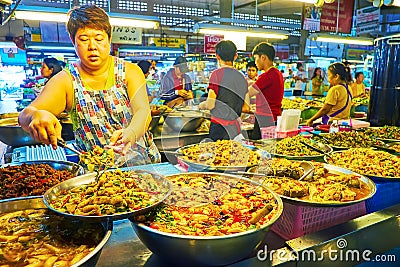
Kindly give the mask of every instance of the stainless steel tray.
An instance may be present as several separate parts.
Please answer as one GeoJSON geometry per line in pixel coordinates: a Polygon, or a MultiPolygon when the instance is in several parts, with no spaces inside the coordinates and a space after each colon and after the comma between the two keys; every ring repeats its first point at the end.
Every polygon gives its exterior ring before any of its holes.
{"type": "Polygon", "coordinates": [[[33,164],[46,164],[56,170],[67,170],[74,174],[76,176],[83,175],[84,171],[83,167],[78,164],[71,162],[67,161],[63,161],[43,160],[39,160],[35,161],[30,161],[18,163],[13,163],[0,166],[0,167],[11,166],[16,166],[24,164],[32,165],[33,164]]]}
{"type": "MultiPolygon", "coordinates": [[[[47,208],[43,201],[42,197],[33,196],[35,197],[26,197],[9,199],[0,201],[0,212],[3,213],[12,212],[27,209],[40,209],[47,208]]],[[[104,236],[100,243],[96,246],[94,250],[92,251],[78,262],[70,267],[86,266],[88,267],[91,266],[95,266],[97,261],[104,246],[106,244],[112,233],[113,227],[113,222],[105,222],[101,224],[104,229],[104,236]]]]}
{"type": "Polygon", "coordinates": [[[70,190],[77,187],[88,184],[95,181],[96,177],[96,173],[91,173],[73,178],[63,182],[47,190],[43,197],[45,205],[50,209],[57,213],[67,217],[84,220],[101,221],[112,221],[124,219],[138,215],[143,214],[159,205],[168,197],[171,192],[172,188],[172,184],[163,176],[153,173],[146,171],[139,170],[135,170],[135,172],[142,173],[147,173],[151,174],[155,182],[160,190],[157,198],[152,205],[146,207],[141,209],[129,212],[117,213],[110,215],[92,216],[76,215],[68,213],[63,212],[53,208],[50,204],[53,200],[55,200],[61,191],[66,190],[70,190]]]}
{"type": "MultiPolygon", "coordinates": [[[[251,165],[235,166],[211,166],[207,164],[204,164],[185,159],[181,156],[178,154],[181,154],[182,149],[191,147],[196,145],[198,144],[194,144],[186,146],[185,146],[176,150],[175,153],[177,156],[178,160],[179,160],[196,170],[200,171],[211,171],[230,172],[243,171],[249,168],[258,165],[256,164],[251,165]]],[[[257,150],[255,151],[261,156],[262,153],[257,150]]]]}
{"type": "MultiPolygon", "coordinates": [[[[374,181],[382,181],[386,182],[395,181],[400,181],[400,177],[386,177],[382,176],[370,175],[356,171],[355,173],[357,173],[361,175],[365,176],[373,180],[374,181]]],[[[326,156],[325,155],[324,160],[325,162],[330,163],[328,157],[326,156]]],[[[331,154],[337,153],[341,153],[341,151],[336,151],[331,154]]],[[[333,164],[332,162],[331,164],[333,164]]]]}
{"type": "MultiPolygon", "coordinates": [[[[277,194],[284,200],[295,204],[299,204],[313,206],[342,206],[351,205],[360,202],[364,201],[372,197],[376,192],[376,186],[374,182],[370,179],[366,177],[354,172],[347,169],[324,163],[324,168],[326,168],[330,173],[335,174],[354,174],[361,177],[359,179],[367,185],[371,192],[365,197],[357,200],[345,202],[339,202],[335,201],[329,202],[318,202],[285,196],[280,194],[277,194]]],[[[249,169],[249,172],[254,172],[256,168],[249,169]]]]}
{"type": "Polygon", "coordinates": [[[280,154],[275,153],[272,149],[267,149],[265,148],[268,144],[271,148],[273,145],[275,141],[275,143],[282,139],[266,139],[268,140],[263,140],[263,145],[262,147],[258,147],[259,150],[264,150],[268,152],[273,156],[277,157],[284,158],[291,160],[302,160],[307,161],[319,159],[325,157],[323,156],[330,153],[334,150],[331,146],[318,142],[320,143],[315,143],[313,146],[326,152],[323,154],[308,156],[295,156],[280,154]]]}

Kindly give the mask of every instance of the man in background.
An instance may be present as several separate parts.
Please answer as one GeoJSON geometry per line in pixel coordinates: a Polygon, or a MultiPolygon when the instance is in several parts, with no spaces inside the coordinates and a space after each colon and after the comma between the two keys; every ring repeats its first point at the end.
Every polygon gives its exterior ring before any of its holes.
{"type": "Polygon", "coordinates": [[[258,76],[258,69],[254,61],[251,61],[247,63],[246,69],[247,75],[246,79],[248,82],[249,86],[255,82],[257,80],[258,76]]]}
{"type": "Polygon", "coordinates": [[[193,99],[193,94],[192,89],[191,78],[186,74],[188,71],[187,61],[183,56],[178,56],[175,61],[172,68],[166,74],[161,81],[160,93],[159,95],[161,99],[165,101],[164,104],[172,108],[176,106],[181,105],[184,101],[188,100],[193,99]]]}
{"type": "Polygon", "coordinates": [[[297,69],[298,69],[297,73],[293,78],[295,81],[295,86],[293,90],[293,95],[296,96],[301,96],[303,91],[305,91],[305,88],[307,80],[307,75],[305,71],[302,63],[297,63],[297,69]]]}

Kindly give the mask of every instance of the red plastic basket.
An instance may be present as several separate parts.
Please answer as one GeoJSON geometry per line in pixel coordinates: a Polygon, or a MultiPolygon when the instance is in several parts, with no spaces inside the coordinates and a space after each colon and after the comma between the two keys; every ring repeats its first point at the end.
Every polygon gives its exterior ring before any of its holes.
{"type": "Polygon", "coordinates": [[[281,217],[271,226],[271,230],[286,240],[288,240],[328,228],[361,216],[366,214],[366,207],[365,202],[362,202],[347,206],[341,207],[314,207],[310,206],[296,205],[284,202],[284,208],[281,217]]]}

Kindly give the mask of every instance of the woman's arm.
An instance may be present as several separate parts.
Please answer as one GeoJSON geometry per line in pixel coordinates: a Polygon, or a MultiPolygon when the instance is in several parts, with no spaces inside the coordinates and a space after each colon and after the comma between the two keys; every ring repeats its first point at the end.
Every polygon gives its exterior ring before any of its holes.
{"type": "Polygon", "coordinates": [[[319,118],[323,116],[324,115],[328,114],[331,109],[332,109],[333,105],[332,105],[325,103],[323,107],[311,118],[307,121],[307,125],[310,126],[312,126],[314,121],[319,118]]]}
{"type": "Polygon", "coordinates": [[[146,90],[146,81],[143,73],[139,67],[135,64],[125,62],[127,91],[133,115],[130,124],[122,130],[115,131],[110,139],[110,144],[105,148],[111,148],[116,152],[125,156],[135,142],[145,134],[151,121],[151,113],[146,90]]]}
{"type": "Polygon", "coordinates": [[[26,108],[21,112],[18,119],[19,123],[24,130],[32,135],[34,139],[45,144],[51,144],[55,149],[57,146],[57,139],[61,139],[61,130],[62,128],[60,123],[56,117],[65,110],[70,110],[73,104],[73,88],[71,79],[68,73],[61,71],[50,79],[46,84],[40,95],[26,108]]]}

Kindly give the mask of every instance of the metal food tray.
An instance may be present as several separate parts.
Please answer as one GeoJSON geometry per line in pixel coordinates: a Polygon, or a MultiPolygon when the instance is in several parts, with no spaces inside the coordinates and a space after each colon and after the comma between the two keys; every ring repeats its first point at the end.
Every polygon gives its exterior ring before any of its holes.
{"type": "Polygon", "coordinates": [[[85,185],[95,181],[97,173],[91,173],[76,177],[63,182],[47,190],[43,196],[43,200],[46,206],[51,210],[55,212],[64,216],[76,219],[84,220],[99,221],[112,221],[124,219],[135,216],[143,214],[156,207],[162,203],[170,194],[172,190],[172,184],[164,176],[146,171],[139,170],[135,170],[135,172],[140,173],[147,173],[152,175],[154,179],[160,187],[160,193],[164,195],[162,195],[151,205],[141,209],[130,212],[117,213],[110,215],[92,216],[78,215],[62,212],[54,208],[49,204],[58,197],[57,196],[61,191],[66,190],[70,190],[77,187],[85,185]]]}
{"type": "MultiPolygon", "coordinates": [[[[13,212],[28,209],[45,209],[47,208],[43,201],[43,198],[39,196],[34,196],[32,197],[28,197],[14,198],[0,201],[0,212],[2,213],[13,212]]],[[[109,239],[112,233],[113,227],[113,222],[106,222],[101,224],[104,229],[104,237],[96,247],[88,254],[76,263],[70,266],[73,267],[77,267],[79,266],[84,267],[95,266],[98,260],[103,248],[109,239]]]]}
{"type": "Polygon", "coordinates": [[[283,139],[269,139],[267,140],[263,140],[263,143],[264,147],[258,147],[259,150],[264,150],[271,154],[273,156],[281,158],[285,158],[291,160],[303,160],[307,161],[314,160],[321,158],[325,155],[331,153],[334,149],[330,146],[319,142],[312,145],[322,150],[326,151],[326,153],[322,154],[307,156],[295,156],[280,154],[275,153],[271,151],[264,149],[265,145],[269,143],[271,143],[268,145],[272,145],[273,142],[277,142],[283,139]]]}
{"type": "MultiPolygon", "coordinates": [[[[258,165],[258,164],[249,165],[243,166],[245,165],[239,166],[211,166],[209,165],[196,162],[185,159],[181,156],[178,155],[177,158],[181,161],[186,164],[190,167],[196,170],[200,170],[204,171],[208,170],[209,171],[233,172],[246,170],[248,168],[258,165]]],[[[176,150],[175,153],[180,154],[182,149],[189,148],[199,144],[191,144],[193,145],[188,145],[183,147],[176,150]]],[[[255,151],[260,154],[260,158],[263,154],[257,150],[255,151]]],[[[245,148],[247,148],[253,151],[254,151],[254,150],[247,147],[245,148]]]]}
{"type": "Polygon", "coordinates": [[[29,161],[18,163],[12,163],[0,166],[0,167],[13,166],[18,166],[24,164],[30,165],[35,164],[46,164],[50,166],[52,168],[56,170],[67,170],[76,176],[85,174],[84,173],[84,171],[83,167],[75,163],[67,161],[47,160],[37,160],[33,161],[29,161]]]}
{"type": "MultiPolygon", "coordinates": [[[[317,202],[309,200],[304,200],[296,198],[286,196],[278,194],[283,200],[296,204],[300,204],[310,206],[345,206],[350,205],[364,201],[372,197],[376,192],[376,186],[374,182],[369,178],[349,170],[336,166],[324,163],[324,167],[330,172],[328,173],[337,174],[352,174],[360,176],[360,180],[366,184],[369,187],[370,191],[369,195],[363,198],[357,200],[344,202],[339,202],[335,201],[329,202],[317,202]]],[[[247,171],[255,173],[255,168],[252,168],[247,171]]]]}
{"type": "MultiPolygon", "coordinates": [[[[337,146],[330,144],[328,145],[333,148],[336,151],[346,150],[354,147],[345,147],[337,146]]],[[[379,144],[376,145],[379,145],[383,146],[385,143],[382,141],[378,139],[377,141],[379,141],[379,144]]],[[[324,137],[327,135],[329,135],[329,133],[320,133],[321,136],[324,137]]],[[[316,141],[318,141],[312,138],[311,139],[316,141]]],[[[319,141],[322,143],[323,143],[323,141],[319,141]]]]}
{"type": "MultiPolygon", "coordinates": [[[[356,173],[367,177],[373,180],[374,181],[385,182],[396,181],[400,181],[400,177],[388,177],[380,176],[370,175],[358,172],[354,172],[356,173]]],[[[324,156],[324,161],[328,163],[329,163],[328,157],[326,156],[324,156]]],[[[341,153],[341,151],[336,151],[331,154],[337,153],[341,153]]],[[[395,157],[394,154],[393,156],[395,157]]],[[[336,166],[335,164],[334,166],[336,166]]],[[[339,169],[339,166],[338,167],[339,169]]]]}

